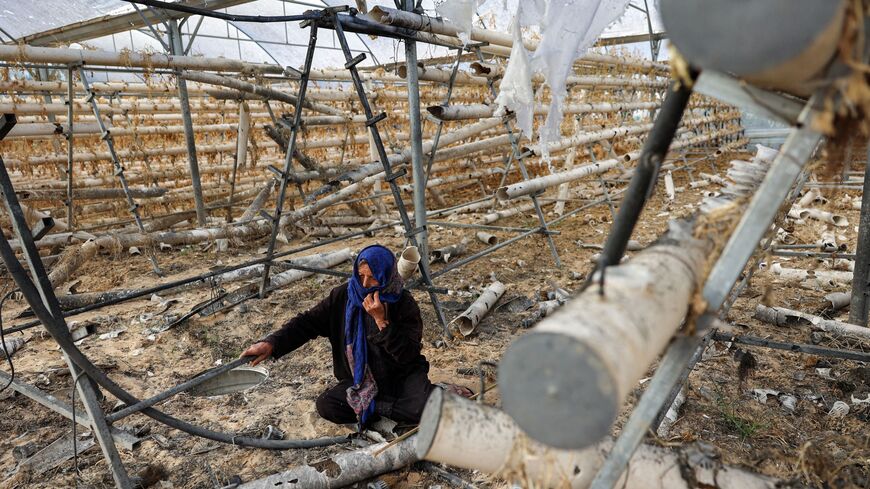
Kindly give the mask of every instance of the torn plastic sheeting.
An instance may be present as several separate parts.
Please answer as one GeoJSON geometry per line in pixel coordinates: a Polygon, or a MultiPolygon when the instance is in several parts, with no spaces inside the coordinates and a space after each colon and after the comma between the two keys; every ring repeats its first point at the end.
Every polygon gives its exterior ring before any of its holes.
{"type": "Polygon", "coordinates": [[[528,53],[523,46],[519,17],[518,13],[512,24],[512,33],[514,40],[509,60],[499,87],[499,93],[495,101],[497,108],[494,115],[499,118],[509,111],[514,112],[519,130],[528,137],[532,134],[532,127],[534,108],[534,92],[532,86],[531,70],[528,53]]]}
{"type": "Polygon", "coordinates": [[[551,93],[550,109],[545,123],[540,132],[540,140],[544,149],[543,158],[549,161],[549,153],[546,149],[546,143],[561,136],[560,126],[563,118],[562,105],[567,92],[566,81],[573,68],[573,61],[590,47],[605,28],[623,14],[628,4],[628,0],[564,0],[560,1],[538,0],[534,2],[519,2],[513,25],[514,44],[501,86],[502,93],[507,89],[508,95],[500,94],[496,101],[499,107],[497,114],[509,109],[517,114],[518,126],[527,136],[531,135],[531,115],[533,110],[531,92],[531,79],[533,71],[543,73],[551,93]],[[534,53],[530,56],[522,45],[521,27],[530,27],[540,25],[541,41],[534,53]]]}
{"type": "Polygon", "coordinates": [[[483,2],[483,0],[446,0],[436,6],[436,11],[438,15],[445,18],[458,27],[457,37],[462,41],[465,46],[470,40],[470,35],[472,28],[473,19],[476,10],[483,2]]]}

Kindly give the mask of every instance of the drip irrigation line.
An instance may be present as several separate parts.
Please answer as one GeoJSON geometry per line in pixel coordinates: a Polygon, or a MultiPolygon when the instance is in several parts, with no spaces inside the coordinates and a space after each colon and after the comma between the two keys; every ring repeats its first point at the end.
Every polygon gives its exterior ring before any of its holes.
{"type": "Polygon", "coordinates": [[[106,419],[109,423],[113,423],[132,414],[154,405],[179,393],[186,391],[234,368],[247,364],[257,357],[252,356],[246,356],[235,360],[226,364],[210,369],[195,376],[191,379],[147,399],[143,400],[136,404],[127,406],[120,410],[107,416],[106,419]]]}
{"type": "MultiPolygon", "coordinates": [[[[132,291],[127,295],[112,298],[102,302],[70,310],[64,312],[64,317],[68,317],[135,299],[199,281],[203,281],[247,267],[262,264],[269,260],[264,257],[216,271],[208,272],[197,276],[191,277],[144,289],[132,291]]],[[[274,254],[273,259],[280,258],[329,244],[392,227],[392,223],[324,240],[297,248],[274,254]]],[[[42,321],[37,320],[9,329],[8,332],[19,332],[39,325],[42,321]]]]}
{"type": "Polygon", "coordinates": [[[268,23],[283,22],[294,22],[306,20],[313,20],[321,18],[321,13],[308,13],[300,15],[280,16],[261,16],[228,14],[207,9],[193,7],[177,3],[172,3],[155,0],[122,0],[128,3],[174,11],[214,18],[227,21],[236,22],[268,23]]]}
{"type": "MultiPolygon", "coordinates": [[[[314,439],[267,440],[243,436],[237,434],[216,431],[186,422],[150,407],[142,410],[142,413],[161,423],[192,435],[234,445],[258,448],[273,449],[309,448],[327,446],[349,442],[349,437],[330,437],[314,439]]],[[[6,238],[0,234],[0,255],[31,307],[50,332],[57,332],[69,328],[62,317],[54,317],[41,302],[41,296],[16,257],[6,238]]],[[[93,364],[87,356],[77,347],[69,334],[52,334],[59,346],[75,365],[85,372],[91,379],[127,405],[139,404],[141,400],[131,394],[108,377],[105,372],[93,364]]],[[[48,294],[55,299],[52,290],[47,290],[48,294]]]]}

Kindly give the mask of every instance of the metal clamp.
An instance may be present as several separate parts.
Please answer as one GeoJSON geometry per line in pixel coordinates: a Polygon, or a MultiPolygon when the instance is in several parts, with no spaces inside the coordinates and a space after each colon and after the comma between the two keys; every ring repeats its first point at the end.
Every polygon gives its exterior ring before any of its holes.
{"type": "Polygon", "coordinates": [[[426,226],[420,226],[422,227],[417,227],[410,230],[403,235],[407,238],[411,238],[416,235],[422,233],[426,232],[427,228],[426,226]]]}
{"type": "Polygon", "coordinates": [[[389,174],[385,176],[384,181],[390,183],[394,182],[394,181],[403,176],[407,175],[407,169],[403,168],[395,172],[389,174]]]}
{"type": "Polygon", "coordinates": [[[387,113],[383,112],[378,115],[373,117],[365,122],[366,127],[370,127],[387,118],[387,113]]]}
{"type": "Polygon", "coordinates": [[[360,53],[359,55],[355,57],[351,60],[345,63],[344,68],[349,69],[357,65],[366,59],[366,54],[364,53],[360,53]]]}

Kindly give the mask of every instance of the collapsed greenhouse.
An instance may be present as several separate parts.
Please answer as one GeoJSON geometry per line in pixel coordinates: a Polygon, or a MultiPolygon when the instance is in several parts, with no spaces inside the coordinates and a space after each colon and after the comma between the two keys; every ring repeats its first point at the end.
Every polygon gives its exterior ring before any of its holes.
{"type": "Polygon", "coordinates": [[[0,259],[0,386],[0,487],[239,488],[304,487],[463,487],[679,488],[870,487],[870,197],[864,192],[869,166],[867,2],[782,0],[735,5],[711,0],[429,1],[160,0],[8,0],[0,8],[0,259]]]}

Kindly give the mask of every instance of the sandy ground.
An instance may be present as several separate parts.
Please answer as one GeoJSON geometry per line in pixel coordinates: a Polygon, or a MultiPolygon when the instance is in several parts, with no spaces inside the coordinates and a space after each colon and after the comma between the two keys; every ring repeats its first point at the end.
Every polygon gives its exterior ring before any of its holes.
{"type": "MultiPolygon", "coordinates": [[[[850,398],[866,399],[870,390],[870,369],[855,362],[742,346],[754,356],[757,366],[742,382],[738,377],[735,348],[715,343],[689,377],[687,400],[668,439],[651,441],[668,444],[700,440],[716,447],[724,461],[784,479],[795,479],[813,486],[870,487],[869,404],[851,404],[850,398]],[[772,389],[797,396],[796,410],[785,410],[774,395],[764,405],[752,396],[752,389],[772,389]],[[837,399],[850,403],[851,413],[836,421],[825,415],[837,399]],[[817,368],[832,368],[829,378],[821,377],[817,368]]],[[[207,288],[160,297],[179,300],[167,306],[147,297],[74,317],[72,321],[97,323],[97,331],[80,344],[83,351],[123,386],[139,397],[152,395],[222,361],[232,360],[248,345],[320,299],[342,279],[328,276],[308,278],[224,313],[192,319],[170,331],[150,337],[144,330],[159,324],[166,314],[182,314],[216,292],[207,288]],[[115,339],[100,339],[100,334],[123,329],[115,339]]],[[[165,412],[211,428],[259,435],[269,424],[279,428],[290,438],[310,438],[348,433],[347,429],[322,420],[314,412],[314,398],[333,382],[328,342],[319,339],[275,362],[268,362],[269,380],[246,393],[214,398],[196,398],[183,393],[160,406],[165,412]]],[[[612,219],[606,205],[586,210],[556,226],[555,241],[564,266],[557,270],[544,239],[536,235],[439,278],[436,285],[470,293],[443,297],[447,316],[451,320],[494,275],[508,286],[504,301],[520,294],[537,300],[556,284],[570,290],[580,286],[579,274],[589,273],[594,250],[578,246],[578,242],[602,244],[612,219]]],[[[220,487],[236,474],[247,481],[307,462],[313,462],[344,448],[277,451],[245,449],[191,437],[136,414],[121,423],[146,438],[137,449],[120,453],[129,472],[135,475],[150,466],[165,474],[155,487],[198,488],[220,487]]],[[[456,369],[473,367],[483,360],[496,362],[513,339],[526,331],[519,326],[529,313],[495,312],[484,319],[473,336],[445,344],[427,294],[415,292],[427,326],[422,350],[431,363],[431,380],[455,382],[478,390],[478,378],[458,374],[456,369]]],[[[72,460],[39,477],[17,469],[12,448],[30,442],[40,449],[69,431],[71,422],[19,395],[0,400],[0,487],[69,488],[76,484],[72,460]]],[[[777,283],[771,275],[759,273],[729,314],[738,332],[777,339],[867,350],[870,345],[846,344],[802,328],[784,329],[760,323],[751,316],[758,301],[813,312],[825,292],[777,283]]],[[[14,356],[16,376],[68,402],[72,383],[57,347],[39,327],[20,334],[29,342],[14,356]]],[[[102,256],[79,270],[78,292],[145,287],[159,282],[144,257],[102,256]]],[[[161,253],[158,259],[172,280],[258,257],[265,240],[219,253],[187,247],[161,253]]],[[[708,188],[683,191],[670,203],[659,186],[634,235],[645,245],[664,232],[668,219],[689,214],[708,188]]],[[[79,487],[112,487],[111,474],[96,447],[79,456],[79,487]]],[[[393,488],[451,486],[415,466],[382,477],[393,488]]],[[[430,241],[432,249],[469,238],[469,254],[484,249],[471,230],[434,226],[430,241]]],[[[839,207],[841,194],[858,195],[858,190],[838,190],[824,208],[847,214],[850,226],[837,229],[854,251],[858,211],[839,207]]],[[[403,244],[401,236],[391,232],[372,238],[359,238],[315,250],[358,249],[376,241],[398,250],[403,244]]],[[[818,222],[794,227],[800,242],[813,244],[818,238],[818,222]]],[[[474,472],[456,472],[481,487],[504,487],[504,483],[474,472]]],[[[503,226],[533,226],[537,221],[531,215],[498,221],[503,226]]],[[[795,267],[824,268],[816,259],[776,259],[795,267]]],[[[641,384],[630,398],[614,430],[618,430],[643,388],[641,384]]],[[[11,302],[4,313],[7,324],[24,306],[11,302]]],[[[673,174],[678,186],[687,184],[685,171],[673,174]]],[[[498,404],[498,389],[487,394],[487,402],[498,404]]],[[[481,196],[472,188],[465,190],[465,201],[481,196]]],[[[115,401],[106,400],[104,408],[111,409],[115,401]]],[[[513,233],[495,233],[505,240],[513,233]]],[[[724,172],[724,158],[716,170],[724,172]]],[[[349,263],[337,268],[348,272],[349,263]]]]}

